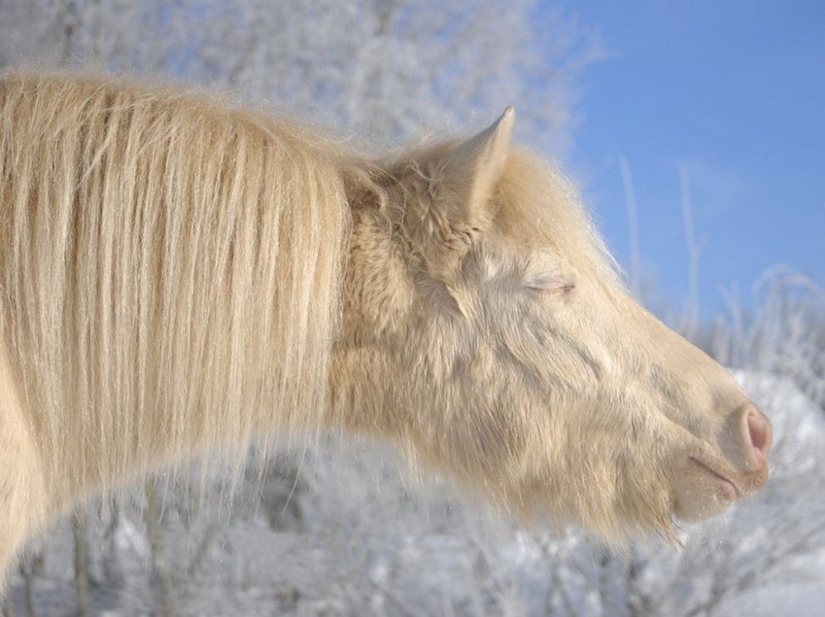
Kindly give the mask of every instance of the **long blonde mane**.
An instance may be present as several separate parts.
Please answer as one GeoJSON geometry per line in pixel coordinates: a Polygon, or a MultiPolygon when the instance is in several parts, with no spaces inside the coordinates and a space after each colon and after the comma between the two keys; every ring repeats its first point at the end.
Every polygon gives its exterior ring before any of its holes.
{"type": "Polygon", "coordinates": [[[47,452],[45,476],[65,492],[143,473],[176,452],[205,448],[219,449],[259,435],[271,435],[274,422],[292,430],[318,426],[326,394],[329,354],[340,310],[340,288],[350,221],[341,170],[348,154],[318,136],[262,114],[239,110],[208,97],[152,85],[138,85],[92,77],[67,79],[12,73],[0,79],[0,321],[4,330],[0,351],[7,346],[37,447],[47,452]],[[71,477],[66,468],[87,476],[71,477]]]}

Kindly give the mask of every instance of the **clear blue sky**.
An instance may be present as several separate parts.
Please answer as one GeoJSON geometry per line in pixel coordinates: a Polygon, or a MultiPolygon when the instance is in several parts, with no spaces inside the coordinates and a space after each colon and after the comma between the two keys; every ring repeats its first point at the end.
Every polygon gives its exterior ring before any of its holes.
{"type": "Polygon", "coordinates": [[[696,234],[708,237],[700,263],[700,296],[705,318],[723,309],[719,289],[737,283],[744,296],[750,296],[750,286],[768,266],[779,263],[790,265],[825,286],[825,1],[732,1],[718,0],[610,2],[603,0],[583,0],[567,4],[568,15],[599,31],[609,57],[588,69],[583,83],[580,124],[574,136],[570,164],[613,251],[623,265],[628,265],[628,227],[617,157],[624,154],[631,166],[638,204],[643,278],[653,282],[662,300],[677,310],[688,296],[688,261],[681,215],[679,165],[686,165],[690,175],[696,234]]]}

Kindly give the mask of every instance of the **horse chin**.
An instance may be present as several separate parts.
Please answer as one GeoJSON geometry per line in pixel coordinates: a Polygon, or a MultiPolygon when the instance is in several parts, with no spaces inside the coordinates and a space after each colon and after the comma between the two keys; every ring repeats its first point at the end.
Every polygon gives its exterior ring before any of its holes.
{"type": "Polygon", "coordinates": [[[679,479],[674,487],[673,513],[680,520],[687,522],[697,522],[718,514],[724,511],[743,496],[734,474],[727,472],[725,466],[719,465],[714,460],[698,456],[688,456],[682,467],[679,479]]]}

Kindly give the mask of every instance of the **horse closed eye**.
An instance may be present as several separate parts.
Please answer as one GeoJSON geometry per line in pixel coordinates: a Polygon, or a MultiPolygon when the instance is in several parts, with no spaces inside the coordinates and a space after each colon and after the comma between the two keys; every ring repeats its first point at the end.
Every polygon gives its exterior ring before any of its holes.
{"type": "Polygon", "coordinates": [[[571,279],[559,276],[550,275],[532,278],[524,283],[525,288],[547,295],[555,296],[569,294],[575,287],[575,282],[571,279]]]}

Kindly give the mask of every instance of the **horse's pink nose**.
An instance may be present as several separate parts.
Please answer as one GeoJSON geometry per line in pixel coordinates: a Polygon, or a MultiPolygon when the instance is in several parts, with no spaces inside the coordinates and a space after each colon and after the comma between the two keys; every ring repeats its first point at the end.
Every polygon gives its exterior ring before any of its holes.
{"type": "Polygon", "coordinates": [[[766,463],[772,440],[772,429],[769,421],[753,404],[748,404],[744,413],[746,419],[745,426],[748,440],[752,447],[752,462],[756,464],[756,469],[762,468],[766,463]]]}
{"type": "Polygon", "coordinates": [[[740,459],[745,465],[746,469],[750,471],[759,471],[767,465],[773,434],[770,421],[756,407],[753,403],[747,403],[739,409],[734,417],[738,418],[740,447],[744,460],[740,459]]]}

